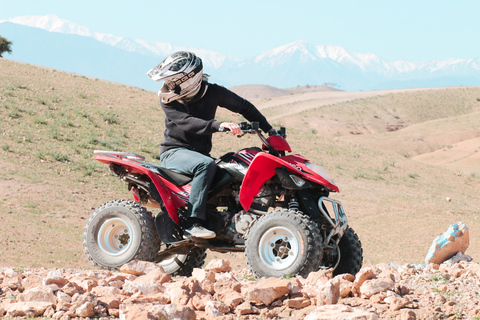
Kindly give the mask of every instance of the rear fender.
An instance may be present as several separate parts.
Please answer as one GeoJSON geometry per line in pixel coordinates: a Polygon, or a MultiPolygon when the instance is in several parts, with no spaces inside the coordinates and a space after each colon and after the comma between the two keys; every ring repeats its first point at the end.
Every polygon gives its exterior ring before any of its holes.
{"type": "Polygon", "coordinates": [[[151,180],[155,186],[164,203],[166,209],[170,217],[178,224],[179,222],[177,212],[177,206],[175,205],[175,201],[170,191],[167,187],[165,182],[155,173],[142,166],[140,162],[133,160],[119,159],[119,158],[106,155],[99,155],[94,159],[106,164],[114,163],[122,166],[126,168],[128,172],[135,173],[139,173],[147,175],[151,180]]]}

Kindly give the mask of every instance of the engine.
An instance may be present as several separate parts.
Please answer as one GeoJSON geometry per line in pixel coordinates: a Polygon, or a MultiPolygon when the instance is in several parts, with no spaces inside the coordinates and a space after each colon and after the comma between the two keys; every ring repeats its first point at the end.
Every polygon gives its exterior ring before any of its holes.
{"type": "Polygon", "coordinates": [[[267,208],[273,206],[275,199],[274,189],[276,189],[271,186],[273,185],[265,184],[254,199],[253,203],[254,203],[267,208]]]}
{"type": "Polygon", "coordinates": [[[241,235],[244,236],[252,225],[253,225],[256,220],[258,216],[247,211],[241,210],[243,211],[238,212],[234,217],[235,227],[236,231],[241,235]]]}

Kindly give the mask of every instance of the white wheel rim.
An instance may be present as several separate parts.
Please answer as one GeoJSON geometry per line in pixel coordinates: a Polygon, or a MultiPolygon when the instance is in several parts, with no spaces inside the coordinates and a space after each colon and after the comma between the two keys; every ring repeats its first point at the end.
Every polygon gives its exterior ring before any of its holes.
{"type": "Polygon", "coordinates": [[[286,228],[282,227],[273,227],[266,231],[264,235],[261,237],[258,248],[260,258],[265,265],[274,270],[283,270],[293,265],[297,259],[299,254],[299,241],[293,232],[286,228]]]}
{"type": "Polygon", "coordinates": [[[176,260],[179,255],[180,254],[175,254],[173,255],[169,258],[165,259],[158,263],[157,264],[163,267],[164,266],[170,265],[172,263],[176,260]]]}
{"type": "Polygon", "coordinates": [[[112,256],[117,256],[122,254],[129,249],[132,241],[132,230],[129,225],[124,219],[118,218],[112,218],[105,221],[100,227],[97,239],[100,249],[105,253],[112,256]]]}

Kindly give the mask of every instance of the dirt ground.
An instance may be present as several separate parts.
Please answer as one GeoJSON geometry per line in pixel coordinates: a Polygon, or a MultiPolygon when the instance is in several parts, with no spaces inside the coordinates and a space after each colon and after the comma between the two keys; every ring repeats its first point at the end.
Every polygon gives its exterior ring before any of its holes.
{"type": "MultiPolygon", "coordinates": [[[[437,169],[439,154],[455,156],[456,164],[476,166],[478,122],[470,109],[461,117],[429,120],[425,129],[420,119],[417,126],[412,124],[418,110],[427,114],[436,110],[407,108],[411,100],[434,100],[435,96],[450,93],[444,88],[419,88],[365,92],[324,91],[298,93],[280,97],[253,101],[275,126],[284,125],[288,128],[289,141],[295,153],[301,153],[321,165],[333,176],[341,191],[334,196],[344,204],[350,224],[359,235],[364,247],[365,263],[398,261],[413,263],[421,262],[433,238],[445,231],[450,224],[463,220],[471,229],[473,257],[480,256],[480,250],[476,244],[480,239],[477,220],[479,183],[476,176],[437,169]],[[415,161],[403,155],[402,142],[405,148],[422,144],[424,154],[415,161]],[[432,148],[431,161],[424,151],[428,147],[440,145],[436,139],[441,133],[449,139],[445,148],[432,148]],[[440,129],[453,122],[468,133],[456,134],[440,129]],[[384,126],[396,124],[405,121],[401,130],[386,132],[384,126]],[[423,141],[416,138],[420,131],[424,136],[423,141]],[[434,167],[422,163],[433,163],[434,167]]],[[[158,145],[161,139],[163,117],[155,93],[53,70],[31,66],[0,59],[0,115],[4,121],[0,129],[0,238],[3,267],[45,267],[92,268],[83,252],[82,239],[83,227],[90,214],[103,203],[115,199],[133,199],[124,184],[110,174],[107,167],[94,161],[92,150],[117,147],[124,151],[133,151],[147,155],[153,162],[158,161],[158,145]]],[[[256,137],[235,138],[222,136],[214,138],[215,147],[219,154],[251,146],[259,146],[256,137]]],[[[209,251],[208,259],[226,257],[238,268],[246,268],[243,254],[223,254],[209,251]]],[[[451,103],[466,95],[477,104],[477,92],[458,92],[453,93],[446,98],[442,108],[449,109],[451,103]]],[[[225,113],[218,112],[219,118],[231,120],[225,113]]],[[[449,159],[445,165],[454,164],[449,159]]]]}

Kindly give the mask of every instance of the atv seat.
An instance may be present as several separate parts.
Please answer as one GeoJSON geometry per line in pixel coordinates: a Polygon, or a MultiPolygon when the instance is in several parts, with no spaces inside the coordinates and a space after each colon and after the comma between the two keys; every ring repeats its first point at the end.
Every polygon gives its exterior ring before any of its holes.
{"type": "Polygon", "coordinates": [[[170,182],[178,186],[181,186],[187,184],[192,181],[192,178],[188,176],[181,174],[165,168],[159,165],[146,162],[142,164],[142,166],[158,174],[170,182]]]}

